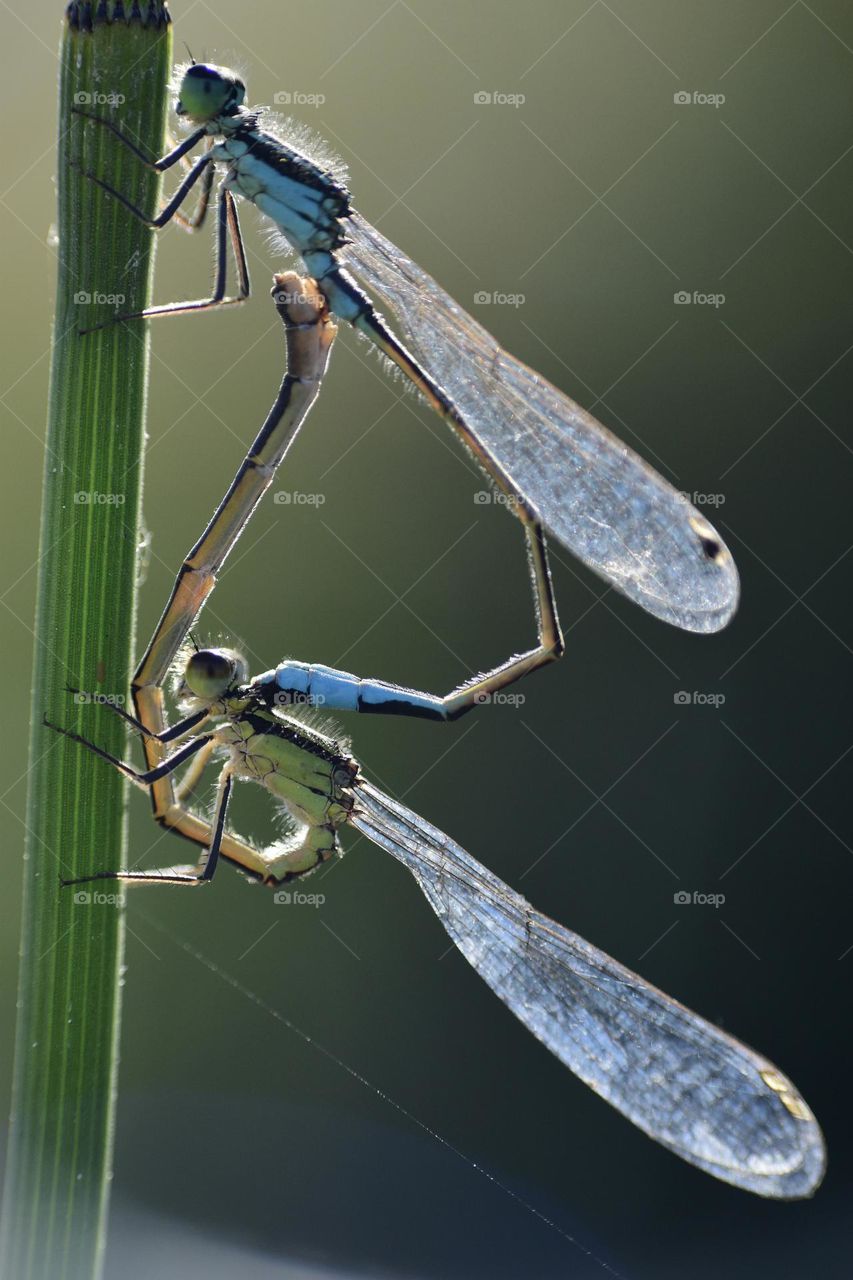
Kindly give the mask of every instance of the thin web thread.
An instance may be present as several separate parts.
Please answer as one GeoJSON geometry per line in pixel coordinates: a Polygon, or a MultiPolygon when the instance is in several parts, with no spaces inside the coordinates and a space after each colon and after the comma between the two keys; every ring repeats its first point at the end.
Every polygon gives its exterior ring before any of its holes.
{"type": "Polygon", "coordinates": [[[481,1165],[474,1161],[436,1130],[409,1111],[386,1092],[301,1028],[189,942],[181,938],[156,920],[140,911],[138,916],[157,932],[165,936],[179,948],[294,1034],[420,1129],[572,1245],[593,1262],[618,1280],[622,1280],[620,1273],[582,1244],[573,1236],[481,1165]]]}

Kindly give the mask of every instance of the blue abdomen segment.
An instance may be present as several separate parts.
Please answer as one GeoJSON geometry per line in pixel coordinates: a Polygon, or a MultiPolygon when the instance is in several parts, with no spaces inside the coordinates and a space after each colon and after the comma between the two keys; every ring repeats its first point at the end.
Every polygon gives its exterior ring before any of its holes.
{"type": "Polygon", "coordinates": [[[254,685],[270,704],[286,712],[288,707],[309,706],[321,710],[404,715],[441,720],[448,718],[443,699],[437,696],[378,680],[359,678],[353,674],[320,664],[309,664],[296,661],[287,661],[258,677],[254,685]]]}

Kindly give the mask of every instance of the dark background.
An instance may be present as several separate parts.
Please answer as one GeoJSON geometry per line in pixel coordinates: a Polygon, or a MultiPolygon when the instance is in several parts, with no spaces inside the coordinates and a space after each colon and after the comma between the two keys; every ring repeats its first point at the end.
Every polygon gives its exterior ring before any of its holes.
{"type": "MultiPolygon", "coordinates": [[[[568,644],[565,661],[522,686],[523,705],[488,708],[453,727],[375,719],[346,726],[369,776],[446,830],[543,909],[774,1059],[793,1077],[823,1123],[831,1157],[826,1183],[810,1204],[766,1204],[682,1165],[595,1098],[516,1024],[447,942],[412,881],[382,853],[351,836],[345,860],[306,888],[326,896],[321,908],[279,906],[226,869],[205,895],[150,891],[132,894],[109,1276],[599,1276],[604,1263],[623,1277],[849,1275],[849,986],[853,952],[848,796],[850,785],[850,405],[853,14],[841,0],[736,3],[395,0],[174,4],[176,47],[244,69],[252,103],[290,92],[326,98],[298,110],[348,161],[356,205],[520,356],[588,406],[683,489],[714,498],[704,508],[728,538],[742,572],[743,604],[730,629],[713,639],[682,634],[641,614],[556,550],[556,587],[568,644]],[[524,294],[523,306],[473,306],[477,291],[524,294]],[[726,895],[722,906],[675,906],[678,891],[726,895]],[[475,104],[478,91],[526,95],[522,106],[475,104]],[[673,303],[676,291],[725,295],[721,305],[673,303]],[[676,92],[725,95],[720,105],[674,103],[676,92]]],[[[200,627],[205,637],[238,636],[260,670],[289,654],[442,691],[532,640],[521,533],[506,512],[473,499],[485,486],[436,419],[385,376],[365,345],[342,333],[322,397],[276,488],[324,497],[322,506],[263,503],[200,627]]],[[[0,12],[6,48],[2,221],[5,289],[2,639],[6,703],[0,819],[3,829],[0,1109],[7,1109],[12,1051],[32,621],[54,259],[52,244],[57,6],[44,0],[19,14],[0,12]]],[[[239,313],[155,325],[145,509],[154,549],[141,607],[140,642],[150,633],[177,567],[262,419],[281,374],[281,337],[265,292],[278,256],[253,210],[244,211],[257,298],[239,313]]],[[[160,239],[157,299],[199,296],[209,273],[209,247],[170,228],[160,239]]],[[[131,796],[132,850],[155,866],[182,856],[131,796]]],[[[236,824],[262,837],[275,826],[266,796],[247,787],[237,796],[236,824]]]]}

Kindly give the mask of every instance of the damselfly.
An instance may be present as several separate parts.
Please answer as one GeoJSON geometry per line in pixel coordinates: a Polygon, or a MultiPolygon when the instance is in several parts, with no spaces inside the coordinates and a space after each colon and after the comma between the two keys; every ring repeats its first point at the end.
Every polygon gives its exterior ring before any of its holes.
{"type": "Polygon", "coordinates": [[[739,586],[733,559],[719,535],[681,494],[577,404],[508,353],[425,273],[354,210],[341,167],[304,140],[306,131],[291,126],[291,143],[264,126],[264,112],[245,108],[245,83],[227,68],[195,63],[176,71],[176,113],[195,126],[189,136],[160,159],[150,160],[115,122],[76,108],[77,112],[107,127],[144,162],[159,172],[169,169],[202,141],[209,143],[162,210],[154,218],[94,175],[92,179],[152,227],[162,227],[174,217],[194,228],[204,220],[215,164],[225,168],[218,196],[216,281],[210,297],[150,308],[139,314],[149,316],[207,310],[245,300],[249,293],[249,276],[233,192],[249,200],[272,220],[318,282],[332,312],[365,335],[401,370],[456,433],[510,501],[509,505],[527,526],[541,523],[592,570],[655,616],[689,630],[712,633],[726,624],[736,608],[739,586]],[[226,263],[229,238],[237,265],[238,294],[226,297],[226,263]],[[202,194],[195,217],[186,220],[179,208],[199,180],[202,194]],[[383,298],[397,316],[402,341],[377,311],[373,299],[383,298]]]}
{"type": "Polygon", "coordinates": [[[185,663],[178,693],[186,716],[160,739],[180,744],[156,769],[140,772],[66,730],[140,786],[147,789],[191,759],[204,760],[216,749],[226,753],[205,851],[196,865],[102,873],[88,878],[185,885],[210,882],[220,855],[237,862],[248,875],[276,885],[303,874],[337,854],[341,829],[352,826],[409,868],[452,941],[521,1022],[572,1071],[650,1136],[704,1171],[746,1190],[778,1199],[810,1196],[822,1178],[825,1156],[820,1127],[792,1083],[770,1062],[699,1017],[567,929],[544,916],[443,833],[366,781],[345,740],[317,728],[300,710],[307,705],[329,710],[442,716],[442,699],[329,668],[289,662],[250,680],[241,654],[219,647],[192,652],[185,663]],[[277,846],[236,859],[223,843],[229,799],[238,778],[260,783],[284,806],[292,822],[291,836],[277,846]]]}

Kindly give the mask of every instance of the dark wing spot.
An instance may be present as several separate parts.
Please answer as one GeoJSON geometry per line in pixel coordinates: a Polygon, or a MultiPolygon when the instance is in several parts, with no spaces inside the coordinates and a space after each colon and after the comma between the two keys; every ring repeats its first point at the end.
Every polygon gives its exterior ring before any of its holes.
{"type": "Polygon", "coordinates": [[[715,534],[713,528],[701,517],[695,514],[689,518],[689,524],[698,537],[703,552],[707,559],[716,563],[723,555],[723,545],[715,534]]]}

